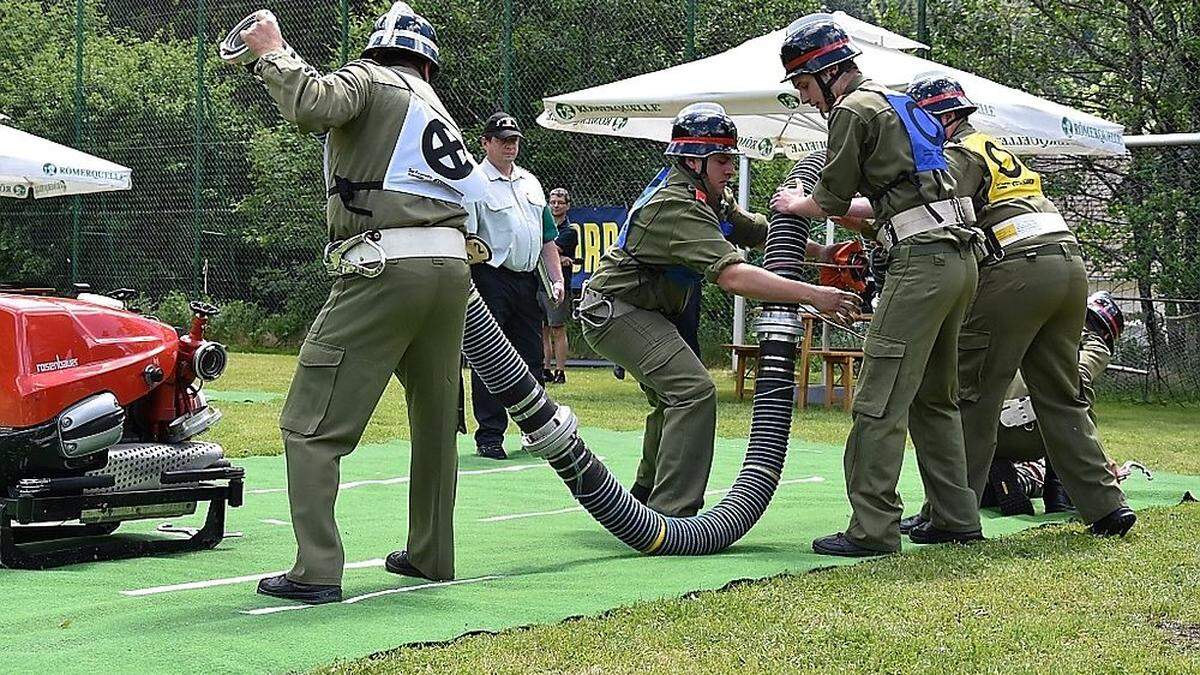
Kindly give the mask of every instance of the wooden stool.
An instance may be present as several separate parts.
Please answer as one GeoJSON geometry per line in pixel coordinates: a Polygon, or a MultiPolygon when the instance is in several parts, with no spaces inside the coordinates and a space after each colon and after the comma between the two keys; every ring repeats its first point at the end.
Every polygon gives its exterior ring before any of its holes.
{"type": "Polygon", "coordinates": [[[812,349],[812,338],[819,320],[815,314],[802,313],[804,336],[800,348],[801,353],[797,369],[797,384],[801,388],[799,402],[800,408],[808,408],[808,378],[812,357],[820,357],[823,361],[825,388],[825,408],[831,408],[833,404],[835,367],[841,366],[840,383],[843,389],[842,408],[848,412],[852,409],[855,382],[854,371],[854,360],[864,358],[863,352],[859,350],[812,349]]]}
{"type": "Polygon", "coordinates": [[[731,350],[736,357],[737,367],[734,374],[735,378],[735,392],[738,400],[744,400],[745,382],[747,378],[755,376],[755,368],[748,367],[752,359],[756,366],[760,351],[758,345],[725,344],[723,347],[731,350]]]}

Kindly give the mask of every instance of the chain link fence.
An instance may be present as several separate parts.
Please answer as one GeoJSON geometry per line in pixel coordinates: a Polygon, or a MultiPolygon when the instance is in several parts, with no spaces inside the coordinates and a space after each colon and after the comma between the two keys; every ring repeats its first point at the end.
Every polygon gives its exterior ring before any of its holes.
{"type": "MultiPolygon", "coordinates": [[[[261,86],[241,69],[221,64],[214,47],[230,26],[262,6],[262,0],[7,0],[0,16],[0,45],[14,69],[0,85],[0,109],[14,126],[133,168],[133,190],[66,199],[0,200],[0,282],[67,289],[77,281],[102,291],[125,287],[139,291],[138,307],[173,322],[185,318],[187,298],[206,295],[224,307],[214,326],[220,338],[245,348],[294,348],[329,290],[317,257],[325,242],[320,142],[283,122],[261,86]]],[[[459,0],[416,6],[438,28],[444,67],[436,87],[477,154],[482,121],[499,108],[516,115],[527,134],[519,162],[540,177],[547,190],[562,186],[571,191],[574,206],[627,206],[663,163],[660,143],[554,132],[536,126],[542,97],[609,82],[722,51],[818,8],[817,2],[764,1],[751,8],[731,0],[624,1],[620,0],[459,0]]],[[[1121,298],[1129,327],[1114,362],[1127,368],[1107,380],[1117,391],[1138,396],[1200,396],[1200,304],[1200,184],[1197,147],[1140,148],[1122,160],[1037,162],[1060,205],[1082,237],[1096,287],[1110,288],[1121,298]]],[[[326,72],[357,56],[375,18],[391,4],[386,0],[281,0],[272,7],[288,40],[304,58],[326,72]]],[[[700,328],[705,361],[725,363],[734,320],[733,300],[710,283],[704,290],[700,328]]],[[[839,2],[828,6],[912,32],[917,9],[908,3],[839,2]]],[[[790,162],[756,163],[750,199],[759,212],[790,162]]],[[[585,342],[574,333],[571,351],[589,357],[585,342]]]]}

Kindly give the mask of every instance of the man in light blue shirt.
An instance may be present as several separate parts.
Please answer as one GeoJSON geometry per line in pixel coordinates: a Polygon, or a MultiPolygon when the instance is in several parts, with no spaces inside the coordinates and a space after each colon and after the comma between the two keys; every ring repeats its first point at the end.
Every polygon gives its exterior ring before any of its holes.
{"type": "MultiPolygon", "coordinates": [[[[482,141],[486,156],[480,167],[488,180],[487,197],[468,208],[467,231],[482,242],[490,252],[490,259],[471,265],[474,284],[505,335],[511,342],[536,378],[542,380],[541,310],[537,300],[539,281],[536,269],[541,259],[551,280],[551,291],[556,302],[562,300],[564,288],[559,252],[554,242],[557,232],[541,183],[533,174],[515,164],[523,136],[515,118],[503,111],[492,115],[485,124],[482,141]]],[[[475,434],[478,455],[493,459],[507,458],[502,443],[508,420],[506,410],[486,389],[481,379],[472,373],[472,408],[479,427],[475,434]]]]}

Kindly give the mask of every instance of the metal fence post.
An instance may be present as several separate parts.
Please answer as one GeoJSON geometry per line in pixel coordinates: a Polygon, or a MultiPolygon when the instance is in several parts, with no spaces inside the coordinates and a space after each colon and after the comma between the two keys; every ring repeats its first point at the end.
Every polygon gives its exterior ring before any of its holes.
{"type": "MultiPolygon", "coordinates": [[[[75,51],[74,115],[74,142],[77,149],[83,150],[83,120],[84,108],[83,85],[83,62],[85,0],[76,0],[75,51]]],[[[72,198],[72,221],[70,251],[70,277],[72,284],[79,281],[81,197],[77,195],[72,198]]]]}
{"type": "Polygon", "coordinates": [[[202,174],[205,102],[205,89],[204,84],[207,47],[206,32],[206,11],[205,0],[198,0],[196,16],[196,80],[193,128],[193,215],[192,292],[195,297],[200,292],[201,258],[200,254],[202,226],[202,174]]]}
{"type": "Polygon", "coordinates": [[[696,4],[697,0],[686,0],[687,10],[686,14],[687,18],[687,24],[685,50],[685,58],[689,61],[695,59],[695,35],[696,13],[696,4]]]}
{"type": "Polygon", "coordinates": [[[341,0],[340,5],[341,48],[340,51],[340,60],[341,64],[345,64],[348,60],[349,48],[349,9],[348,4],[349,0],[341,0]]]}
{"type": "MultiPolygon", "coordinates": [[[[928,46],[929,40],[927,25],[927,17],[926,6],[927,0],[917,0],[916,4],[917,16],[917,27],[918,41],[928,46]]],[[[922,58],[930,58],[931,47],[920,50],[922,58]]]]}
{"type": "Polygon", "coordinates": [[[512,0],[505,0],[504,4],[503,27],[503,41],[502,52],[503,74],[502,105],[505,112],[511,113],[511,98],[513,83],[513,27],[512,0]]]}

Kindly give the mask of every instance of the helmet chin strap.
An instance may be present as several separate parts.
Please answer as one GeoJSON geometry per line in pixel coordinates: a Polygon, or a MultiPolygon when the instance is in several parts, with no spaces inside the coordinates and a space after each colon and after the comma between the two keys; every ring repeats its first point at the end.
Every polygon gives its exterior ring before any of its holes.
{"type": "MultiPolygon", "coordinates": [[[[837,98],[832,89],[833,85],[846,73],[840,70],[827,78],[818,73],[815,79],[828,106],[832,108],[835,103],[837,98]]],[[[829,114],[822,112],[823,116],[829,114]]]]}
{"type": "Polygon", "coordinates": [[[706,179],[708,164],[708,156],[701,158],[701,166],[699,171],[692,170],[687,161],[690,158],[684,157],[680,157],[678,163],[679,168],[686,174],[692,178],[700,182],[707,192],[708,185],[706,183],[706,179]]]}

